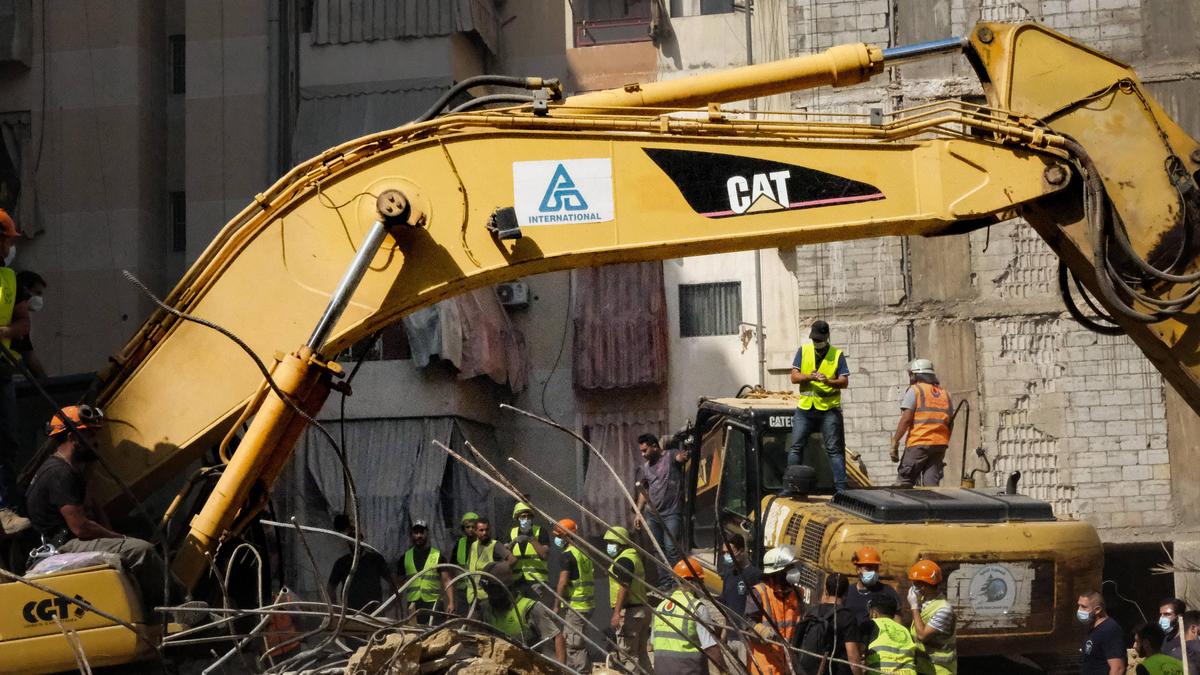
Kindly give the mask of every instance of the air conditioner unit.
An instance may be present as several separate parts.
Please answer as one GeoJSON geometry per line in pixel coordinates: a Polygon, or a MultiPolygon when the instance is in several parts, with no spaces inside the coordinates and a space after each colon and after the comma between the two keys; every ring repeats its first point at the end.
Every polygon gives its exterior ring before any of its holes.
{"type": "Polygon", "coordinates": [[[495,288],[500,302],[504,306],[510,308],[523,308],[528,307],[530,300],[530,293],[528,284],[522,281],[513,281],[497,284],[495,288]]]}

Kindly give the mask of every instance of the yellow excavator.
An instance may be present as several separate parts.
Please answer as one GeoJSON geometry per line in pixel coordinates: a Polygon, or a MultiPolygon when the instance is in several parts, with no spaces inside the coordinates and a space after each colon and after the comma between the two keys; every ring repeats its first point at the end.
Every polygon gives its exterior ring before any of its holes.
{"type": "MultiPolygon", "coordinates": [[[[956,234],[1018,215],[1028,219],[1112,323],[1080,313],[1080,319],[1125,331],[1192,406],[1200,406],[1200,359],[1193,302],[1200,289],[1195,260],[1200,147],[1152,100],[1129,67],[1036,24],[977,24],[968,37],[906,47],[843,45],[818,54],[688,78],[563,97],[555,81],[524,79],[532,100],[492,109],[484,96],[453,114],[437,115],[450,98],[412,124],[352,140],[296,167],[230,221],[103,374],[94,402],[108,413],[98,452],[113,471],[89,476],[89,492],[110,515],[122,515],[217,446],[221,461],[203,475],[217,478],[192,514],[182,492],[163,518],[188,530],[168,562],[189,588],[206,579],[209,556],[255,521],[300,434],[342,375],[332,357],[407,313],[464,291],[523,276],[578,267],[883,236],[956,234]],[[800,113],[757,120],[721,110],[720,104],[811,87],[853,85],[907,60],[948,53],[962,54],[973,64],[986,92],[987,105],[948,101],[896,112],[876,124],[812,119],[800,113]],[[246,352],[268,363],[269,380],[246,352]],[[234,430],[249,425],[231,453],[234,430]]],[[[157,627],[141,612],[135,587],[121,570],[100,566],[36,578],[44,590],[16,581],[0,584],[0,671],[43,672],[75,668],[73,647],[82,648],[93,666],[130,663],[151,654],[157,627]],[[55,617],[78,638],[70,645],[57,622],[55,617]],[[87,611],[77,598],[107,614],[87,611]]],[[[1003,540],[1054,569],[1053,590],[1032,583],[1037,602],[1054,604],[1037,624],[1006,629],[1004,640],[1058,636],[1074,573],[1095,582],[1096,567],[1078,571],[1049,553],[1071,546],[1096,550],[1095,534],[1086,525],[1015,519],[1010,527],[870,524],[872,534],[885,541],[897,527],[913,527],[935,550],[988,551],[1003,540]]],[[[839,522],[871,516],[831,502],[805,506],[800,497],[761,496],[769,502],[766,543],[813,543],[818,565],[839,566],[851,541],[833,537],[839,522]]],[[[486,80],[466,80],[448,93],[452,97],[486,80]]]]}

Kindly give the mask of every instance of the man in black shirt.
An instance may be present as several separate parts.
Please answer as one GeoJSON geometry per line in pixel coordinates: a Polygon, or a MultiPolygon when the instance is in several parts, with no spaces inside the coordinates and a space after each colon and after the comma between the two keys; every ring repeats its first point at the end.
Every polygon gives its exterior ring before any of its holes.
{"type": "Polygon", "coordinates": [[[1079,597],[1077,605],[1077,619],[1090,630],[1081,647],[1081,675],[1122,675],[1126,672],[1127,664],[1126,642],[1121,628],[1116,621],[1107,615],[1103,597],[1099,592],[1092,591],[1083,594],[1079,597]]]}
{"type": "MultiPolygon", "coordinates": [[[[833,572],[826,577],[821,602],[803,622],[796,635],[796,645],[808,651],[817,652],[833,658],[827,671],[831,675],[852,675],[853,671],[847,662],[857,665],[862,665],[862,650],[859,624],[851,611],[842,605],[849,586],[847,576],[833,572]],[[824,632],[823,644],[815,644],[808,640],[811,630],[824,632]]],[[[810,654],[800,654],[801,665],[811,662],[819,663],[820,658],[810,654]]]]}
{"type": "MultiPolygon", "coordinates": [[[[723,583],[720,599],[721,604],[730,610],[730,614],[737,627],[744,630],[752,630],[752,625],[745,618],[747,598],[752,588],[762,581],[762,571],[751,563],[745,549],[745,539],[740,533],[727,533],[725,540],[725,551],[722,555],[721,575],[723,583]]],[[[745,643],[741,638],[741,633],[727,629],[724,633],[724,638],[733,652],[741,662],[746,662],[747,654],[745,643]]]]}
{"type": "Polygon", "coordinates": [[[880,580],[879,571],[882,561],[880,554],[873,546],[861,546],[852,557],[852,561],[858,573],[858,580],[850,588],[845,598],[844,606],[852,612],[860,626],[870,623],[868,603],[877,596],[889,596],[896,606],[899,607],[899,599],[895,591],[880,580]]]}
{"type": "Polygon", "coordinates": [[[52,545],[61,553],[94,552],[112,553],[120,557],[124,568],[137,583],[147,612],[154,608],[184,599],[187,591],[174,576],[164,574],[165,563],[149,542],[125,536],[110,529],[104,513],[87,508],[86,485],[83,473],[86,466],[98,459],[93,452],[97,431],[101,428],[103,417],[99,409],[88,406],[67,406],[53,416],[46,432],[57,445],[54,453],[45,460],[34,475],[27,490],[27,502],[30,519],[44,541],[52,545]],[[164,596],[164,575],[170,580],[164,596]]]}
{"type": "MultiPolygon", "coordinates": [[[[358,562],[353,577],[348,583],[346,590],[346,606],[351,609],[362,610],[372,603],[379,604],[383,598],[381,585],[384,581],[390,586],[393,593],[397,591],[397,583],[386,560],[378,551],[363,544],[360,538],[358,562]]],[[[339,603],[341,597],[338,587],[344,583],[349,575],[353,556],[353,549],[334,562],[328,582],[328,591],[331,602],[339,603]]],[[[352,538],[358,538],[357,533],[346,514],[338,514],[334,520],[334,529],[352,538]]],[[[353,546],[352,542],[347,542],[348,548],[353,546]]]]}

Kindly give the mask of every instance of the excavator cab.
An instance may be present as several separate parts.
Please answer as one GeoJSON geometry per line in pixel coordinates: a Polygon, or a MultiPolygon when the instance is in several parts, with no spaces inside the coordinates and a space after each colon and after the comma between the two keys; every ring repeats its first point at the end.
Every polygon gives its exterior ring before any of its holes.
{"type": "MultiPolygon", "coordinates": [[[[791,444],[793,412],[796,406],[794,397],[783,392],[762,396],[704,399],[700,402],[695,423],[672,440],[693,450],[698,446],[698,460],[689,464],[687,504],[691,532],[685,533],[695,555],[715,565],[725,536],[737,532],[745,538],[752,560],[760,561],[764,552],[755,535],[755,523],[762,522],[762,503],[783,490],[783,477],[791,444]]],[[[815,469],[816,481],[810,497],[827,500],[833,496],[833,474],[821,435],[817,433],[808,438],[800,462],[815,469]]],[[[868,487],[870,483],[860,456],[847,450],[847,468],[849,487],[868,487]]]]}

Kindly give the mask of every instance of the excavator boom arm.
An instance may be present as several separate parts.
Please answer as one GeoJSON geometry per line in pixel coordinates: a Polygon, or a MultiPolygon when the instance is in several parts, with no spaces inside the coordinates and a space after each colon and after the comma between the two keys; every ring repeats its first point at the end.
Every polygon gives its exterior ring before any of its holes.
{"type": "MultiPolygon", "coordinates": [[[[1105,296],[1083,202],[1085,193],[1098,204],[1097,185],[1137,251],[1150,258],[1189,225],[1179,197],[1186,180],[1163,168],[1173,156],[1187,179],[1196,171],[1195,144],[1143,93],[1129,69],[1037,25],[977,26],[968,49],[988,92],[990,107],[945,102],[899,114],[887,123],[738,120],[711,106],[706,113],[668,114],[663,108],[741,98],[789,87],[856,82],[882,69],[881,50],[859,45],[797,67],[743,72],[746,77],[766,76],[754,85],[708,79],[700,96],[683,81],[574,97],[544,110],[518,109],[451,115],[358,139],[323,154],[289,174],[226,227],[168,299],[172,308],[231,329],[263,359],[307,342],[359,247],[378,220],[380,195],[401,195],[408,224],[392,226],[383,245],[367,250],[369,266],[327,337],[283,359],[279,377],[296,385],[286,392],[315,412],[323,398],[315,379],[302,372],[411,311],[461,292],[517,277],[578,267],[890,235],[937,235],[958,232],[1022,212],[1088,287],[1105,296]],[[1030,64],[1050,62],[1090,74],[1068,82],[1030,64]],[[1113,127],[1134,149],[1114,152],[1113,127]],[[858,63],[858,75],[847,75],[846,63],[858,63]],[[634,103],[661,109],[622,109],[634,103]]],[[[191,583],[203,572],[203,558],[246,507],[253,483],[269,489],[303,426],[291,406],[262,391],[262,375],[235,344],[210,329],[160,311],[146,323],[110,372],[100,402],[111,417],[105,455],[136,494],[146,494],[226,434],[252,399],[266,401],[201,515],[175,567],[191,583]]],[[[1105,306],[1176,386],[1198,402],[1197,349],[1184,339],[1192,315],[1180,312],[1153,323],[1138,322],[1107,301],[1105,306]]],[[[93,486],[113,509],[120,508],[121,491],[98,476],[93,486]]],[[[1138,286],[1146,297],[1171,297],[1188,291],[1160,283],[1138,286]]],[[[1125,296],[1132,309],[1148,311],[1135,297],[1125,296]]]]}

